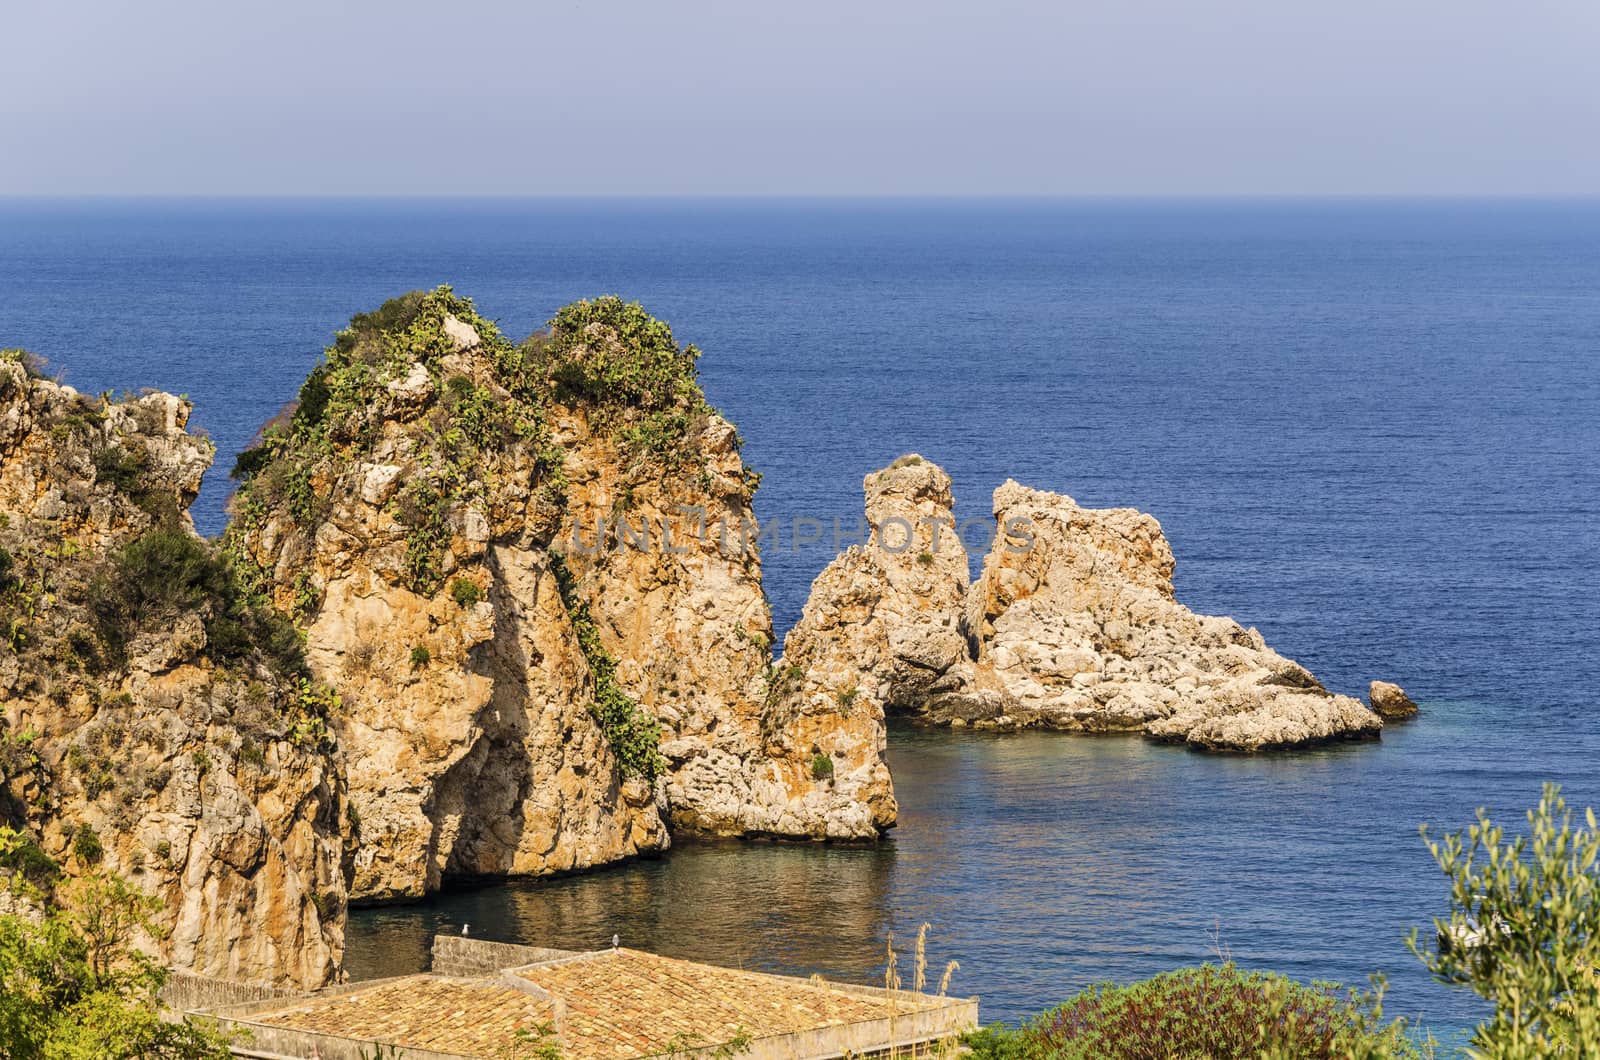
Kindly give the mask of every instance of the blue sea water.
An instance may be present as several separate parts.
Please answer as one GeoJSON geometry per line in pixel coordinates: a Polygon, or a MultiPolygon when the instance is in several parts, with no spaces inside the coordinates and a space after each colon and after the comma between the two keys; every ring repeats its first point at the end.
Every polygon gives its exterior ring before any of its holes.
{"type": "MultiPolygon", "coordinates": [[[[748,462],[766,474],[756,508],[763,519],[857,517],[863,474],[912,449],[951,472],[962,518],[987,516],[990,491],[1008,476],[1098,506],[1135,506],[1159,516],[1178,557],[1177,594],[1193,608],[1250,623],[1338,690],[1360,694],[1371,677],[1398,680],[1425,706],[1419,721],[1391,727],[1381,743],[1283,755],[1219,758],[1122,738],[982,737],[895,730],[890,755],[902,804],[902,826],[874,849],[686,842],[666,858],[583,877],[495,886],[352,916],[349,963],[355,975],[417,967],[434,927],[561,945],[594,945],[611,937],[711,961],[871,978],[886,934],[934,924],[934,956],[960,958],[959,989],[982,996],[984,1018],[1018,1018],[1099,979],[1141,977],[1224,950],[1246,964],[1359,984],[1377,970],[1391,976],[1391,1007],[1450,1032],[1479,1013],[1471,998],[1432,983],[1405,950],[1403,932],[1441,910],[1444,891],[1416,829],[1464,826],[1479,805],[1513,819],[1554,779],[1580,804],[1600,804],[1600,202],[1476,201],[1065,202],[477,201],[0,201],[0,343],[41,352],[81,390],[157,387],[190,394],[220,453],[195,512],[203,531],[221,530],[231,457],[295,390],[343,320],[403,290],[451,282],[515,337],[535,329],[564,301],[610,291],[638,299],[700,348],[708,396],[742,428],[748,462]]],[[[778,627],[791,625],[832,544],[768,550],[765,573],[778,627]]]]}

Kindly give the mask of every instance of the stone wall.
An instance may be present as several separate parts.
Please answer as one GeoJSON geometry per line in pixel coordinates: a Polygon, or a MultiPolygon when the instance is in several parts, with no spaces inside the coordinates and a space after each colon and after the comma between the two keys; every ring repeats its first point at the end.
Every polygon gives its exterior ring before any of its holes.
{"type": "Polygon", "coordinates": [[[457,936],[441,935],[434,938],[431,970],[434,974],[461,977],[475,977],[492,976],[504,969],[578,955],[573,951],[509,944],[457,936]]]}
{"type": "Polygon", "coordinates": [[[235,981],[183,972],[172,972],[160,995],[163,1007],[173,1012],[186,1012],[218,1006],[299,996],[302,992],[291,989],[235,981]]]}

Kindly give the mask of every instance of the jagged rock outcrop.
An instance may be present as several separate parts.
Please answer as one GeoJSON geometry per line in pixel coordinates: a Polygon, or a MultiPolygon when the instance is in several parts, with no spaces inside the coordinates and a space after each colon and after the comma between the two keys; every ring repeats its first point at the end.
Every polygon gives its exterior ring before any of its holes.
{"type": "Polygon", "coordinates": [[[1418,705],[1396,684],[1375,680],[1370,683],[1368,701],[1372,710],[1383,718],[1408,718],[1418,713],[1418,705]]]}
{"type": "Polygon", "coordinates": [[[897,811],[890,776],[881,756],[886,744],[884,721],[888,709],[912,709],[940,689],[947,672],[967,655],[959,617],[968,580],[967,557],[950,518],[950,480],[942,470],[913,454],[864,479],[868,541],[841,554],[816,578],[799,622],[789,631],[774,688],[773,717],[789,735],[792,750],[811,755],[813,774],[827,783],[811,796],[817,803],[837,802],[823,813],[839,819],[838,832],[866,837],[893,824],[897,811]]]}
{"type": "Polygon", "coordinates": [[[0,875],[15,886],[26,876],[47,895],[58,878],[108,869],[161,900],[156,919],[164,933],[143,943],[177,966],[202,973],[309,988],[333,977],[342,954],[345,898],[342,789],[336,752],[323,736],[316,693],[301,683],[293,633],[241,599],[215,551],[195,535],[186,510],[213,455],[210,443],[185,431],[190,405],[173,395],[153,393],[116,401],[87,397],[33,373],[25,354],[0,352],[0,824],[23,831],[31,853],[0,875]]]}
{"type": "Polygon", "coordinates": [[[357,822],[354,895],[362,900],[428,893],[449,876],[532,875],[586,868],[666,847],[669,825],[719,834],[876,835],[812,774],[811,735],[768,720],[771,630],[756,551],[745,542],[756,478],[741,465],[735,431],[706,405],[693,376],[694,349],[679,349],[664,325],[613,298],[567,307],[548,333],[513,346],[463,300],[443,289],[394,301],[343,331],[291,410],[242,461],[229,546],[276,606],[305,627],[311,669],[342,696],[335,727],[350,753],[349,785],[357,822]]]}
{"type": "Polygon", "coordinates": [[[1137,730],[1153,737],[1216,749],[1247,750],[1290,747],[1333,739],[1377,735],[1382,722],[1354,698],[1329,693],[1306,669],[1268,648],[1260,634],[1228,618],[1197,615],[1174,599],[1171,578],[1175,561],[1157,520],[1133,509],[1086,510],[1064,495],[1029,489],[1009,480],[995,491],[993,508],[999,533],[969,600],[968,621],[981,650],[976,664],[992,670],[1017,703],[1013,716],[1024,723],[1088,731],[1137,730]]]}
{"type": "Polygon", "coordinates": [[[966,554],[955,532],[947,477],[917,456],[867,477],[869,521],[878,524],[887,510],[947,529],[937,549],[930,531],[918,540],[914,561],[884,553],[877,540],[840,557],[817,582],[801,623],[790,636],[788,656],[815,676],[810,683],[833,687],[857,685],[871,691],[868,702],[936,724],[993,728],[1045,727],[1086,732],[1128,731],[1213,749],[1256,750],[1378,734],[1382,722],[1356,700],[1330,693],[1304,668],[1270,650],[1258,633],[1227,618],[1196,615],[1175,600],[1172,589],[1173,555],[1155,518],[1130,509],[1084,510],[1068,497],[1005,483],[994,494],[996,535],[979,580],[969,586],[966,554]],[[887,509],[885,498],[905,498],[887,509]]]}

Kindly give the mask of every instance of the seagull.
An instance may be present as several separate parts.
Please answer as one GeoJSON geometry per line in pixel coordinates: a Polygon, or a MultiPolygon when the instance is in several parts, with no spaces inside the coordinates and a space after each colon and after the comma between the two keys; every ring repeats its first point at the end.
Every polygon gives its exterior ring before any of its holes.
{"type": "Polygon", "coordinates": [[[618,934],[614,934],[612,940],[612,946],[614,950],[620,947],[620,937],[618,934]]]}
{"type": "Polygon", "coordinates": [[[464,937],[469,934],[469,924],[463,923],[461,930],[461,935],[464,937]]]}

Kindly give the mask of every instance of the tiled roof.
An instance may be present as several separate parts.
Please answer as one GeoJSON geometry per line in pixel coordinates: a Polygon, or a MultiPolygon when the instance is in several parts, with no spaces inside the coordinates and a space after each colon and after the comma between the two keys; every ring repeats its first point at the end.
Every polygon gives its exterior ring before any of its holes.
{"type": "MultiPolygon", "coordinates": [[[[686,1048],[720,1045],[745,1032],[755,1038],[885,1018],[891,1012],[885,999],[847,992],[802,980],[738,971],[624,949],[512,971],[566,1002],[561,1028],[563,1055],[588,1060],[627,1060],[686,1048]]],[[[943,1000],[905,993],[897,996],[896,1008],[899,1013],[941,1007],[943,1000]]]]}
{"type": "MultiPolygon", "coordinates": [[[[755,1038],[885,1019],[891,1012],[886,998],[797,979],[727,969],[623,949],[506,971],[559,998],[561,1006],[491,979],[463,980],[420,975],[327,997],[310,997],[246,1018],[260,1024],[471,1056],[498,1057],[514,1041],[517,1030],[557,1025],[564,1060],[627,1060],[720,1045],[746,1033],[755,1038]]],[[[895,995],[894,1010],[901,1015],[942,1007],[946,1000],[907,992],[895,995]]]]}
{"type": "Polygon", "coordinates": [[[502,1053],[520,1028],[533,1029],[552,1020],[552,1003],[488,980],[470,982],[422,975],[386,982],[365,990],[324,997],[313,996],[273,1011],[251,1015],[248,1020],[266,1025],[465,1055],[490,1057],[502,1053]]]}

